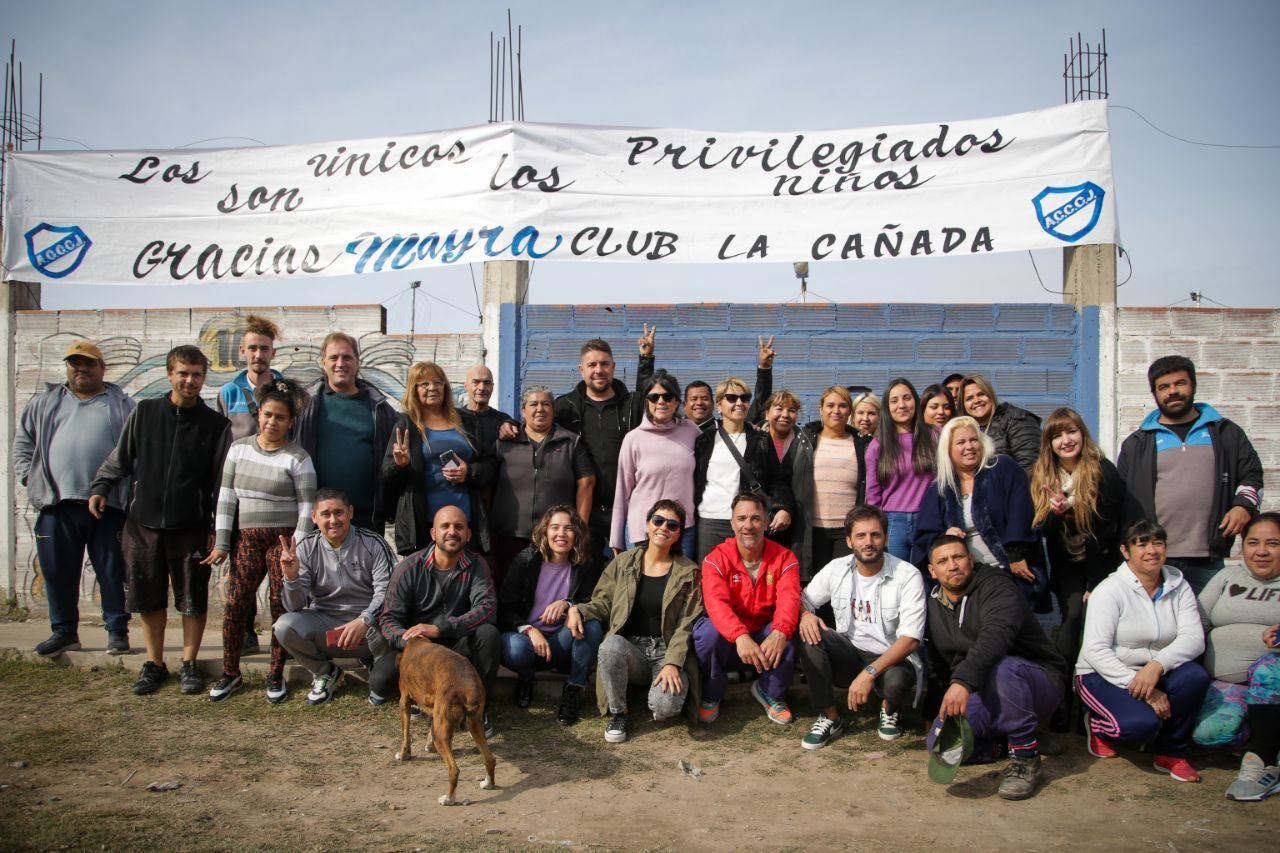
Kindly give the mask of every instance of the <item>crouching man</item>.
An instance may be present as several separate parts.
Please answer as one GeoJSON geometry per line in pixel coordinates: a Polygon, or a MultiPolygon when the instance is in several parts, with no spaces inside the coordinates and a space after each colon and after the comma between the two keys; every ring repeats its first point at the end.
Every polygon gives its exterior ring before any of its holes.
{"type": "Polygon", "coordinates": [[[928,554],[930,575],[938,582],[927,603],[927,634],[930,645],[931,667],[948,686],[927,740],[931,751],[946,719],[954,715],[966,717],[974,737],[973,757],[975,761],[992,760],[1002,751],[1000,740],[1007,740],[1010,759],[997,793],[1004,799],[1019,800],[1031,797],[1044,780],[1036,733],[1039,722],[1048,719],[1063,697],[1063,660],[1039,624],[1028,603],[1007,572],[995,567],[975,565],[962,538],[943,533],[931,541],[928,554]]]}
{"type": "Polygon", "coordinates": [[[385,539],[367,530],[352,526],[353,508],[344,492],[331,487],[318,490],[311,517],[317,529],[295,543],[281,537],[282,601],[287,612],[274,623],[275,636],[286,652],[312,673],[313,681],[306,700],[311,706],[326,704],[343,681],[343,670],[334,662],[334,658],[355,658],[371,663],[385,654],[389,648],[375,622],[382,607],[394,560],[385,539]]]}
{"type": "MultiPolygon", "coordinates": [[[[436,513],[431,531],[434,544],[403,559],[394,569],[379,620],[379,628],[393,651],[402,650],[409,639],[423,637],[447,647],[469,659],[484,682],[486,697],[491,697],[501,652],[501,637],[496,625],[496,599],[492,577],[483,556],[465,550],[471,536],[466,517],[457,506],[445,506],[436,513]]],[[[376,662],[370,678],[370,703],[379,705],[399,689],[398,654],[391,653],[376,662]]],[[[492,737],[494,732],[487,708],[484,717],[485,736],[492,737]]]]}

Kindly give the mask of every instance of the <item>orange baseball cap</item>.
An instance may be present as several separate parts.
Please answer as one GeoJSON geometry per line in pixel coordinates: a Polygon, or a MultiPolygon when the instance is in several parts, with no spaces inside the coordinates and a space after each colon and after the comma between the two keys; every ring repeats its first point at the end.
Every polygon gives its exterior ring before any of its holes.
{"type": "Polygon", "coordinates": [[[86,340],[77,340],[70,344],[64,357],[64,361],[72,357],[77,356],[94,359],[105,366],[105,362],[99,348],[94,344],[86,340]]]}

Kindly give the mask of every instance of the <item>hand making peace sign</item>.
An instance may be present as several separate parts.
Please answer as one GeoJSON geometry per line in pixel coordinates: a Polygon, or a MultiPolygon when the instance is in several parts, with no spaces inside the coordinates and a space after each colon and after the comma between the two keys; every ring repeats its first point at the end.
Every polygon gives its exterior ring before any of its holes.
{"type": "Polygon", "coordinates": [[[408,436],[409,432],[407,429],[401,430],[397,428],[394,432],[392,449],[393,455],[393,461],[396,466],[400,468],[408,467],[410,460],[409,453],[408,436]]]}

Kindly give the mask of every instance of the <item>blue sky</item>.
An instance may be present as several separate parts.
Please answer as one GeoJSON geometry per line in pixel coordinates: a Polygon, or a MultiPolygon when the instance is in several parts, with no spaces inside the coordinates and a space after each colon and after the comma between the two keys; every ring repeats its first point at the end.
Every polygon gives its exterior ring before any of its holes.
{"type": "MultiPolygon", "coordinates": [[[[212,137],[245,136],[275,145],[477,125],[487,120],[489,31],[505,30],[508,4],[524,30],[526,118],[533,121],[722,129],[798,130],[957,120],[1036,109],[1062,103],[1061,57],[1077,30],[1093,43],[1107,29],[1112,104],[1133,107],[1165,130],[1190,139],[1231,144],[1279,145],[1280,2],[1227,0],[1215,4],[1148,0],[878,4],[859,2],[477,2],[251,3],[0,1],[0,37],[17,39],[32,102],[35,73],[44,72],[44,133],[96,148],[172,148],[212,137]]],[[[1159,135],[1130,112],[1111,110],[1112,142],[1121,234],[1135,271],[1119,294],[1121,305],[1167,305],[1195,290],[1231,307],[1274,307],[1279,304],[1273,247],[1280,224],[1280,150],[1191,146],[1159,135]]],[[[387,302],[391,330],[408,329],[408,280],[421,277],[424,292],[463,307],[474,305],[470,270],[459,267],[299,284],[99,287],[46,284],[43,305],[54,308],[387,302]]],[[[663,266],[542,262],[532,271],[531,302],[786,301],[799,291],[790,264],[663,266]]],[[[1060,301],[1040,288],[1027,254],[814,264],[811,291],[837,301],[1060,301]]],[[[418,331],[472,331],[478,325],[474,314],[419,296],[418,331]]],[[[1046,287],[1060,289],[1061,252],[1035,253],[1046,287]]],[[[81,147],[50,138],[47,148],[81,147]]]]}

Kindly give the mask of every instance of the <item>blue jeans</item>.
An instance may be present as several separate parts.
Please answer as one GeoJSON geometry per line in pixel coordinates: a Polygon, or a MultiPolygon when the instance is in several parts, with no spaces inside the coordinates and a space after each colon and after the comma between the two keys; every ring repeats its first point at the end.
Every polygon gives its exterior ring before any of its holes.
{"type": "Polygon", "coordinates": [[[592,620],[585,622],[583,640],[574,639],[567,625],[552,633],[544,633],[551,652],[550,661],[545,661],[534,652],[531,640],[525,635],[515,632],[507,632],[502,635],[502,664],[515,673],[522,680],[532,680],[536,669],[552,669],[558,671],[568,671],[568,683],[580,687],[587,685],[604,632],[600,622],[592,620]]]}
{"type": "Polygon", "coordinates": [[[887,512],[888,526],[886,549],[888,553],[905,561],[910,562],[912,543],[915,534],[918,512],[887,512]]]}
{"type": "Polygon", "coordinates": [[[1198,597],[1209,581],[1224,567],[1224,558],[1206,557],[1193,558],[1183,557],[1166,558],[1166,563],[1179,569],[1198,597]]]}
{"type": "Polygon", "coordinates": [[[120,510],[108,507],[100,520],[92,517],[86,504],[65,500],[40,512],[35,525],[36,549],[45,585],[51,626],[54,632],[78,637],[80,583],[86,548],[98,581],[104,622],[108,633],[127,632],[129,615],[125,605],[124,585],[127,571],[119,542],[126,515],[120,510]]]}

